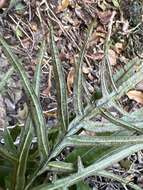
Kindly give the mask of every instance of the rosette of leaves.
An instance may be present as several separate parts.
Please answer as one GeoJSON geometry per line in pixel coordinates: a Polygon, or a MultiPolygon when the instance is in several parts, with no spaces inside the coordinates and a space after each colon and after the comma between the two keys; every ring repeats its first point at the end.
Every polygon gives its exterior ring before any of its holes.
{"type": "Polygon", "coordinates": [[[29,108],[29,113],[26,120],[25,125],[20,132],[14,133],[5,127],[3,137],[5,142],[0,145],[0,185],[3,189],[20,190],[43,190],[66,189],[89,189],[88,185],[85,183],[84,179],[93,175],[106,177],[119,182],[130,188],[137,190],[142,190],[139,186],[120,176],[113,174],[107,170],[108,167],[120,161],[143,148],[143,122],[141,118],[143,109],[138,110],[129,115],[128,113],[122,113],[120,118],[115,118],[109,110],[111,106],[118,110],[123,110],[119,107],[118,100],[143,79],[143,69],[142,60],[136,58],[128,63],[124,69],[120,69],[112,78],[116,85],[116,91],[110,86],[106,79],[108,72],[107,66],[105,61],[101,68],[101,75],[102,97],[94,101],[90,101],[86,103],[82,101],[85,95],[83,85],[84,82],[82,72],[82,68],[87,44],[95,23],[93,22],[89,27],[86,38],[80,53],[79,58],[76,64],[76,69],[73,94],[75,117],[69,121],[69,116],[65,77],[62,65],[58,55],[58,50],[56,46],[53,26],[49,23],[50,40],[50,44],[52,59],[52,63],[54,70],[54,77],[56,80],[56,86],[58,109],[58,121],[57,128],[52,128],[46,125],[39,99],[39,85],[41,70],[41,64],[47,45],[43,39],[41,44],[41,48],[36,69],[35,77],[33,83],[29,81],[23,65],[16,55],[15,56],[10,47],[1,35],[0,38],[0,43],[3,50],[9,61],[18,74],[23,84],[27,100],[27,104],[29,108]],[[59,156],[66,147],[73,147],[73,151],[67,155],[63,161],[58,160],[59,156]],[[80,135],[82,131],[87,131],[94,132],[96,136],[84,135],[80,135]],[[95,119],[100,115],[105,118],[107,122],[100,122],[95,119]],[[17,136],[21,139],[16,146],[14,142],[17,136]],[[138,70],[133,74],[133,68],[138,63],[138,70]],[[37,140],[34,142],[35,136],[37,140]]]}

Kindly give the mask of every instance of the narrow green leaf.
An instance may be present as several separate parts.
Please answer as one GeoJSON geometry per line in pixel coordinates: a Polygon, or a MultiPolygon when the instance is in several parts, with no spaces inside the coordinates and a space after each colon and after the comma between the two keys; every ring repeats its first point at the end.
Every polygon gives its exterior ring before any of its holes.
{"type": "Polygon", "coordinates": [[[102,136],[96,137],[98,136],[93,137],[89,136],[82,136],[74,135],[70,137],[67,137],[66,141],[65,139],[66,143],[65,141],[66,146],[116,146],[114,145],[118,146],[123,145],[121,144],[126,145],[139,144],[143,143],[143,135],[137,136],[130,136],[132,137],[124,136],[102,136]]]}
{"type": "Polygon", "coordinates": [[[95,122],[86,120],[86,121],[81,122],[79,125],[81,125],[81,128],[86,129],[84,130],[91,131],[97,133],[103,133],[110,132],[114,132],[118,131],[123,130],[122,128],[113,124],[109,123],[95,122]]]}
{"type": "Polygon", "coordinates": [[[8,151],[1,146],[0,147],[0,156],[5,159],[12,162],[12,163],[16,163],[17,162],[17,158],[16,155],[15,155],[11,152],[8,151]]]}
{"type": "MultiPolygon", "coordinates": [[[[24,131],[21,136],[20,146],[19,153],[19,161],[16,167],[14,174],[12,185],[14,190],[23,190],[25,185],[26,177],[26,172],[28,155],[30,147],[32,142],[33,134],[33,126],[32,128],[33,123],[30,117],[31,116],[28,116],[24,129],[24,131]]],[[[43,40],[41,45],[39,57],[39,59],[36,66],[36,71],[34,77],[33,86],[35,90],[35,92],[38,98],[39,98],[40,90],[40,82],[41,70],[41,66],[43,58],[45,51],[46,45],[45,40],[43,40]]]]}
{"type": "Polygon", "coordinates": [[[82,159],[84,166],[89,166],[89,165],[94,163],[94,162],[108,153],[112,151],[117,147],[113,146],[115,147],[100,147],[94,146],[92,147],[76,147],[67,157],[65,161],[68,162],[76,163],[77,161],[78,156],[80,156],[82,159]]]}
{"type": "Polygon", "coordinates": [[[22,137],[26,140],[21,142],[24,142],[22,143],[20,148],[18,162],[16,169],[15,175],[13,176],[14,178],[13,184],[12,185],[14,190],[23,190],[25,185],[25,176],[27,163],[28,153],[31,145],[32,139],[31,130],[32,130],[32,122],[29,121],[29,125],[31,125],[31,126],[26,126],[27,129],[30,129],[26,131],[28,132],[26,135],[26,132],[24,137],[22,137]]]}
{"type": "Polygon", "coordinates": [[[1,35],[0,38],[0,42],[5,52],[11,63],[19,74],[24,86],[25,92],[29,101],[28,102],[30,108],[30,112],[32,116],[34,123],[36,127],[36,131],[38,139],[38,146],[41,157],[42,160],[48,156],[48,146],[46,132],[46,126],[42,111],[42,109],[33,88],[30,83],[27,76],[23,66],[22,65],[15,55],[12,52],[8,45],[2,37],[1,35]]]}
{"type": "Polygon", "coordinates": [[[78,172],[82,170],[83,170],[84,166],[80,157],[79,155],[78,157],[78,164],[77,162],[78,168],[78,172]]]}
{"type": "Polygon", "coordinates": [[[126,122],[128,121],[123,121],[122,119],[116,118],[110,113],[106,110],[102,108],[103,109],[100,109],[102,116],[108,120],[116,125],[120,126],[128,130],[133,130],[142,134],[143,132],[143,130],[135,126],[130,123],[126,122]]]}
{"type": "MultiPolygon", "coordinates": [[[[96,171],[94,174],[94,175],[99,176],[105,177],[119,182],[124,184],[136,190],[141,190],[141,188],[137,185],[135,185],[135,184],[120,176],[114,174],[110,172],[108,172],[104,170],[100,171],[96,171]]],[[[60,170],[61,171],[65,171],[66,169],[68,173],[69,171],[72,172],[75,170],[73,164],[70,163],[58,162],[53,161],[55,162],[50,162],[49,165],[51,167],[51,171],[59,171],[55,168],[60,168],[60,170]],[[63,167],[63,170],[61,170],[62,169],[63,167]]],[[[88,185],[84,182],[82,181],[76,184],[77,188],[79,188],[83,190],[84,188],[89,189],[90,189],[88,185]]]]}
{"type": "MultiPolygon", "coordinates": [[[[123,127],[115,125],[115,124],[108,122],[103,122],[105,123],[100,122],[96,122],[90,121],[87,120],[87,121],[80,122],[82,123],[78,125],[82,126],[79,128],[82,128],[88,131],[91,131],[97,133],[108,133],[108,132],[110,133],[120,131],[124,131],[123,127]]],[[[137,125],[135,126],[141,129],[143,129],[143,122],[133,122],[131,123],[137,125]]],[[[131,122],[129,121],[131,120],[127,119],[128,122],[131,122]]],[[[123,121],[125,120],[123,119],[122,119],[123,121]]]]}
{"type": "Polygon", "coordinates": [[[47,167],[43,168],[43,170],[41,170],[41,174],[42,173],[49,170],[50,171],[62,172],[62,173],[66,172],[70,172],[74,170],[74,167],[72,163],[68,163],[60,161],[52,161],[48,163],[47,167]]]}
{"type": "Polygon", "coordinates": [[[40,48],[40,51],[38,55],[38,60],[36,64],[36,68],[34,76],[33,87],[34,85],[35,92],[38,98],[39,98],[40,92],[40,86],[41,72],[41,68],[43,59],[46,49],[46,44],[45,40],[42,40],[40,48]]]}
{"type": "Polygon", "coordinates": [[[64,187],[64,186],[68,187],[74,184],[75,184],[85,178],[94,174],[95,174],[96,171],[100,171],[106,168],[119,161],[133,153],[138,151],[142,149],[143,149],[143,144],[137,144],[139,145],[127,146],[126,147],[124,146],[119,148],[115,151],[109,156],[91,165],[80,172],[76,173],[64,178],[57,180],[52,184],[46,184],[38,186],[34,188],[31,189],[33,190],[53,190],[64,187]]]}
{"type": "Polygon", "coordinates": [[[113,75],[114,81],[116,81],[117,86],[120,86],[123,82],[127,80],[133,75],[134,75],[137,69],[140,65],[142,63],[142,59],[140,59],[137,57],[131,60],[121,68],[113,75]]]}
{"type": "Polygon", "coordinates": [[[63,127],[62,131],[66,132],[66,128],[67,130],[69,120],[67,102],[67,96],[66,83],[64,75],[64,70],[63,72],[62,64],[59,58],[59,53],[55,43],[55,40],[53,28],[51,24],[49,24],[50,32],[51,51],[52,55],[52,62],[54,71],[54,75],[56,83],[57,96],[58,112],[59,122],[60,120],[63,127]]]}
{"type": "Polygon", "coordinates": [[[7,127],[5,127],[4,131],[3,136],[5,143],[4,147],[9,151],[16,155],[17,155],[17,151],[12,138],[7,127]]]}
{"type": "Polygon", "coordinates": [[[83,96],[82,93],[83,88],[82,83],[82,79],[83,81],[82,76],[83,78],[82,74],[82,70],[83,62],[86,50],[87,45],[93,29],[95,23],[93,21],[90,25],[88,30],[87,33],[86,39],[81,50],[79,57],[79,59],[76,66],[76,71],[74,81],[74,90],[73,94],[74,102],[74,108],[77,115],[82,115],[83,113],[82,96],[83,96]]]}
{"type": "MultiPolygon", "coordinates": [[[[114,80],[113,76],[112,71],[111,65],[109,59],[109,47],[108,43],[106,43],[105,47],[105,51],[104,55],[105,54],[100,71],[101,75],[101,86],[103,98],[109,96],[111,90],[112,90],[116,92],[117,90],[114,80]]],[[[118,100],[114,99],[112,100],[111,101],[107,103],[106,108],[107,106],[109,107],[113,107],[120,113],[124,115],[125,114],[127,114],[120,104],[118,100]]]]}
{"type": "MultiPolygon", "coordinates": [[[[76,147],[83,146],[81,147],[92,146],[98,146],[96,147],[103,146],[107,146],[109,147],[114,145],[115,146],[120,146],[124,144],[130,145],[134,144],[138,144],[143,143],[143,139],[141,135],[139,136],[130,136],[132,137],[124,136],[107,136],[103,137],[103,136],[98,137],[82,136],[74,135],[72,136],[66,137],[56,148],[51,154],[49,160],[57,156],[65,147],[70,146],[74,146],[72,147],[78,146],[76,147]]],[[[44,169],[39,170],[41,171],[42,170],[44,169]]],[[[45,167],[44,165],[43,168],[45,167]]],[[[40,173],[42,172],[38,172],[40,173]]]]}
{"type": "Polygon", "coordinates": [[[143,74],[142,76],[143,70],[143,64],[142,62],[138,68],[138,71],[131,76],[128,80],[123,83],[122,84],[117,90],[117,92],[114,91],[107,96],[102,98],[101,99],[97,101],[96,105],[99,107],[100,107],[107,104],[107,103],[116,99],[118,99],[125,94],[131,89],[135,87],[137,83],[139,83],[142,79],[143,81],[143,74]]]}

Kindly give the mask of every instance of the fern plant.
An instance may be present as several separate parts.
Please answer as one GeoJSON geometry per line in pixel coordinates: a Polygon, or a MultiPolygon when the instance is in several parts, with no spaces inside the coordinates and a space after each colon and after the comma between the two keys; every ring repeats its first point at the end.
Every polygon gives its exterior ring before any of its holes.
{"type": "MultiPolygon", "coordinates": [[[[142,108],[130,114],[125,112],[120,108],[118,100],[129,90],[135,87],[135,85],[143,79],[143,69],[142,60],[136,58],[130,61],[126,69],[126,73],[122,69],[115,74],[112,79],[116,85],[116,90],[112,90],[112,86],[108,86],[106,77],[108,72],[107,56],[105,56],[104,62],[101,68],[101,75],[102,97],[94,101],[90,101],[85,105],[82,100],[84,92],[83,84],[82,67],[87,45],[95,23],[93,22],[89,27],[86,38],[80,53],[76,68],[74,83],[73,97],[75,116],[70,122],[69,117],[67,95],[65,78],[63,68],[59,59],[58,50],[56,46],[53,26],[49,23],[50,41],[50,46],[54,71],[54,77],[56,81],[56,86],[58,109],[58,128],[52,128],[46,125],[39,99],[39,87],[41,70],[41,66],[44,54],[46,50],[46,43],[44,39],[42,43],[33,83],[29,81],[23,65],[17,57],[12,51],[10,47],[1,35],[0,42],[4,52],[12,66],[20,76],[27,99],[27,104],[29,108],[29,112],[24,127],[18,135],[20,138],[18,145],[14,145],[14,140],[11,131],[5,127],[3,137],[5,143],[0,145],[0,184],[3,189],[18,190],[40,190],[69,189],[73,187],[77,189],[89,189],[84,179],[92,175],[101,176],[115,180],[135,190],[142,190],[139,186],[131,182],[124,178],[107,171],[106,169],[113,164],[142,149],[143,149],[143,123],[141,117],[143,110],[142,108]],[[66,156],[64,161],[61,161],[57,158],[66,147],[74,147],[73,151],[66,156]],[[115,118],[109,110],[111,106],[122,112],[122,118],[115,118]],[[95,132],[96,136],[84,135],[80,135],[82,131],[95,132]],[[131,75],[134,64],[139,64],[137,72],[131,75]],[[100,122],[95,119],[100,115],[108,121],[106,122],[100,122]],[[37,141],[32,141],[35,136],[37,141]]],[[[0,88],[4,87],[6,81],[13,71],[11,68],[7,74],[5,80],[0,83],[0,88]]]]}

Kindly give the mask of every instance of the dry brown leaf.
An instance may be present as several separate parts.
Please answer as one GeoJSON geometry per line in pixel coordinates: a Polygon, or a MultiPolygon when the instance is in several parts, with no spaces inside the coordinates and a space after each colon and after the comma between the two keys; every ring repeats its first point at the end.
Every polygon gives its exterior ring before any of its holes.
{"type": "Polygon", "coordinates": [[[102,32],[98,31],[100,32],[95,31],[92,35],[89,42],[90,44],[92,41],[96,41],[98,39],[96,38],[102,37],[100,38],[105,38],[106,34],[102,32]]]}
{"type": "Polygon", "coordinates": [[[42,93],[44,94],[42,95],[49,96],[50,98],[51,94],[50,92],[52,85],[51,81],[52,77],[52,66],[49,65],[49,71],[48,82],[47,80],[48,84],[48,85],[46,89],[44,89],[42,93]]]}
{"type": "Polygon", "coordinates": [[[112,65],[116,65],[117,61],[116,63],[117,57],[115,51],[111,49],[110,48],[108,52],[109,56],[108,54],[110,64],[112,65]]]}
{"type": "Polygon", "coordinates": [[[94,79],[94,78],[90,72],[88,75],[88,77],[92,82],[94,79]]]}
{"type": "Polygon", "coordinates": [[[31,22],[30,26],[33,32],[36,32],[38,29],[37,23],[33,22],[31,22]]]}
{"type": "Polygon", "coordinates": [[[58,11],[62,11],[68,7],[70,3],[70,1],[68,0],[62,0],[61,4],[58,6],[58,11]]]}
{"type": "Polygon", "coordinates": [[[101,23],[104,25],[108,24],[110,20],[112,13],[109,9],[108,11],[103,11],[105,12],[100,11],[96,11],[97,15],[99,18],[101,23]]]}
{"type": "Polygon", "coordinates": [[[127,95],[129,98],[130,99],[134,100],[139,103],[143,104],[143,92],[135,90],[132,90],[128,92],[127,95]]]}
{"type": "Polygon", "coordinates": [[[67,77],[67,86],[69,94],[72,94],[73,82],[74,82],[75,68],[73,67],[71,67],[67,77]]]}
{"type": "Polygon", "coordinates": [[[103,52],[98,52],[94,54],[93,55],[94,60],[102,60],[102,59],[104,56],[104,52],[102,51],[103,52]]]}
{"type": "Polygon", "coordinates": [[[117,54],[120,54],[122,52],[123,48],[123,43],[117,42],[115,45],[115,50],[117,54]]]}
{"type": "Polygon", "coordinates": [[[91,73],[90,72],[91,69],[88,67],[84,66],[82,68],[82,72],[85,74],[91,73]]]}

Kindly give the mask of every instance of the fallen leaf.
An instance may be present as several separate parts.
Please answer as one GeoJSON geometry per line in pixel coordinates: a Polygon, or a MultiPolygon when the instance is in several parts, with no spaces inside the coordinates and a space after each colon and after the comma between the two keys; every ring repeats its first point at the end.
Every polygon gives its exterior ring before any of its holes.
{"type": "Polygon", "coordinates": [[[104,56],[104,52],[103,51],[101,52],[97,52],[94,54],[93,55],[94,60],[102,60],[102,59],[104,56]]]}
{"type": "Polygon", "coordinates": [[[83,66],[82,68],[82,72],[85,74],[89,74],[91,69],[89,67],[83,66]]]}
{"type": "Polygon", "coordinates": [[[132,90],[128,92],[127,95],[129,98],[130,99],[134,100],[139,103],[143,104],[143,92],[135,90],[132,90]]]}
{"type": "Polygon", "coordinates": [[[88,77],[92,82],[94,79],[94,78],[90,72],[88,75],[88,77]]]}
{"type": "Polygon", "coordinates": [[[51,81],[52,77],[52,66],[49,65],[49,71],[48,82],[47,80],[48,85],[46,89],[44,89],[42,93],[44,94],[42,95],[49,96],[50,98],[51,94],[50,92],[52,85],[51,81]]]}
{"type": "Polygon", "coordinates": [[[111,65],[116,65],[117,62],[116,61],[117,57],[115,51],[111,49],[109,49],[108,54],[109,61],[111,65]]]}
{"type": "Polygon", "coordinates": [[[100,21],[103,25],[107,25],[109,23],[112,13],[109,9],[108,11],[102,11],[104,12],[100,11],[96,11],[98,17],[100,21]]]}
{"type": "Polygon", "coordinates": [[[104,30],[103,26],[99,25],[97,28],[92,34],[89,41],[90,42],[94,41],[99,37],[105,38],[106,37],[106,33],[107,33],[105,29],[104,30]]]}
{"type": "Polygon", "coordinates": [[[69,94],[73,94],[72,93],[73,84],[74,80],[75,68],[73,67],[71,67],[67,77],[67,86],[69,94]]]}
{"type": "Polygon", "coordinates": [[[122,52],[123,48],[123,43],[118,42],[115,44],[115,48],[114,48],[117,54],[120,54],[122,52]]]}
{"type": "Polygon", "coordinates": [[[30,26],[33,32],[36,32],[38,29],[37,23],[33,22],[31,22],[30,26]]]}
{"type": "Polygon", "coordinates": [[[62,11],[68,7],[70,3],[70,1],[68,0],[62,0],[61,4],[58,6],[58,11],[62,11]]]}

